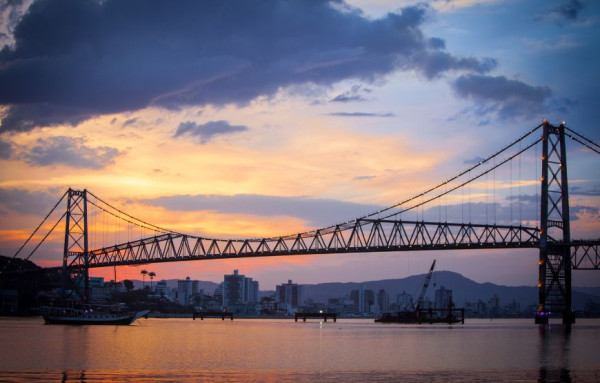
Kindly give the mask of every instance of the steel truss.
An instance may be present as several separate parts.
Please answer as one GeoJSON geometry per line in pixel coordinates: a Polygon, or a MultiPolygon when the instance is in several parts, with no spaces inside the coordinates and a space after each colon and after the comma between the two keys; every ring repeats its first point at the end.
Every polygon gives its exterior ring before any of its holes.
{"type": "Polygon", "coordinates": [[[86,302],[89,301],[89,265],[87,211],[87,190],[80,191],[69,188],[68,192],[64,249],[63,256],[62,277],[63,281],[62,284],[63,296],[67,290],[74,291],[78,289],[77,284],[84,282],[84,298],[86,302]]]}
{"type": "Polygon", "coordinates": [[[600,239],[595,241],[590,241],[582,240],[572,241],[569,245],[571,249],[571,264],[572,270],[600,270],[600,239]]]}
{"type": "Polygon", "coordinates": [[[191,260],[312,254],[403,251],[418,250],[485,249],[496,248],[539,248],[539,230],[533,227],[424,222],[381,219],[362,219],[325,230],[291,236],[243,240],[211,239],[176,233],[168,233],[95,250],[89,251],[89,267],[97,267],[191,260]]]}

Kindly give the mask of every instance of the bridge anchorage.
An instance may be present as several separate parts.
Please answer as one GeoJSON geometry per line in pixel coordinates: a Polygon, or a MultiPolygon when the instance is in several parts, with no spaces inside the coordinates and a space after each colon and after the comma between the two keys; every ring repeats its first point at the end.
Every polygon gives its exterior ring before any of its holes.
{"type": "Polygon", "coordinates": [[[571,270],[600,270],[600,240],[572,240],[570,230],[567,161],[565,141],[566,135],[600,155],[600,146],[563,125],[553,126],[545,120],[541,124],[513,143],[472,168],[445,182],[399,204],[347,222],[302,233],[276,237],[245,239],[217,239],[188,235],[164,229],[137,219],[115,208],[87,190],[68,190],[54,208],[67,196],[67,210],[60,219],[66,218],[64,249],[62,267],[63,283],[63,290],[74,289],[83,284],[85,300],[89,300],[89,268],[198,260],[275,256],[342,253],[391,252],[429,250],[539,248],[538,308],[535,317],[535,323],[546,324],[550,313],[562,313],[563,323],[570,326],[575,320],[571,297],[571,270]],[[471,170],[493,158],[541,128],[543,137],[509,158],[513,158],[542,141],[542,158],[540,227],[529,227],[511,225],[437,222],[399,219],[400,214],[461,188],[497,167],[494,159],[494,167],[474,177],[470,176],[471,170]],[[88,203],[116,217],[99,204],[118,211],[118,218],[154,231],[154,235],[135,240],[94,249],[89,249],[88,220],[88,203]],[[449,190],[448,183],[468,173],[471,179],[449,190]],[[421,203],[423,195],[436,190],[441,193],[421,203]],[[406,202],[415,203],[410,208],[404,208],[406,202]],[[403,209],[394,213],[393,208],[403,209]]]}

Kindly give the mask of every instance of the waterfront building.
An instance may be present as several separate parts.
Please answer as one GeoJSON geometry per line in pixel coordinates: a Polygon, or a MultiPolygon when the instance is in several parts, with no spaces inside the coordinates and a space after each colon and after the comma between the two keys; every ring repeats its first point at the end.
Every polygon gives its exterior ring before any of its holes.
{"type": "Polygon", "coordinates": [[[398,311],[411,311],[413,310],[412,303],[412,295],[407,293],[404,291],[401,293],[396,295],[396,302],[398,311]]]}
{"type": "Polygon", "coordinates": [[[364,284],[360,289],[356,289],[351,291],[350,295],[350,299],[354,302],[355,313],[363,314],[366,313],[372,313],[373,307],[376,301],[375,294],[373,290],[365,289],[364,284]]]}
{"type": "Polygon", "coordinates": [[[276,286],[276,300],[279,304],[279,305],[290,309],[300,307],[303,303],[303,294],[304,290],[303,286],[298,284],[292,283],[292,280],[288,280],[288,282],[276,286]]]}
{"type": "Polygon", "coordinates": [[[377,304],[379,312],[384,312],[389,310],[389,295],[384,289],[380,289],[378,292],[377,297],[377,304]]]}
{"type": "Polygon", "coordinates": [[[237,269],[230,275],[224,275],[224,280],[222,289],[223,305],[225,307],[240,305],[259,303],[259,285],[258,281],[253,281],[253,279],[239,273],[237,269]]]}
{"type": "Polygon", "coordinates": [[[497,294],[493,294],[493,295],[488,301],[488,313],[490,317],[495,316],[493,317],[499,316],[500,312],[500,300],[497,294]]]}
{"type": "Polygon", "coordinates": [[[447,309],[449,306],[450,302],[452,298],[452,290],[447,290],[444,286],[440,286],[440,288],[435,291],[435,294],[434,309],[447,309]]]}
{"type": "Polygon", "coordinates": [[[193,304],[195,295],[198,293],[198,280],[191,280],[189,276],[184,280],[178,280],[177,297],[177,302],[180,304],[185,306],[193,304]]]}
{"type": "Polygon", "coordinates": [[[167,299],[168,300],[170,300],[170,293],[167,285],[167,281],[165,280],[161,280],[156,283],[156,294],[167,299]]]}

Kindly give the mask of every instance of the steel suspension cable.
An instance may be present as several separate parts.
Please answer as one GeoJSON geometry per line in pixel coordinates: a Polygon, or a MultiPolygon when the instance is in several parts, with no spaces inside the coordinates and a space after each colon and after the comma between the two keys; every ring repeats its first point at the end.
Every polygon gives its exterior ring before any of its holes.
{"type": "MultiPolygon", "coordinates": [[[[156,232],[169,232],[179,234],[170,230],[160,229],[161,230],[155,229],[159,227],[149,224],[141,220],[137,220],[137,219],[126,214],[129,217],[140,222],[142,222],[146,225],[142,225],[136,222],[131,221],[116,214],[100,206],[89,200],[87,202],[108,214],[120,220],[122,220],[134,225],[156,232]]],[[[89,191],[87,192],[91,194],[89,191]]]]}
{"type": "MultiPolygon", "coordinates": [[[[134,220],[142,223],[148,226],[147,229],[155,231],[165,232],[169,232],[173,233],[180,234],[172,230],[166,229],[152,224],[132,216],[125,212],[115,207],[98,197],[94,194],[88,190],[88,193],[98,200],[103,203],[109,207],[130,218],[134,220]]],[[[105,211],[110,214],[108,211],[96,205],[93,205],[105,211]]],[[[126,219],[116,216],[114,213],[113,216],[124,220],[126,219]]],[[[139,226],[142,226],[133,222],[129,222],[139,226]]]]}
{"type": "Polygon", "coordinates": [[[543,140],[540,138],[520,151],[509,157],[496,165],[495,165],[484,172],[479,174],[457,186],[433,197],[418,204],[405,209],[399,212],[383,217],[385,219],[410,210],[416,208],[420,206],[428,203],[447,194],[456,190],[474,181],[489,173],[512,159],[526,151],[537,144],[543,140]]]}
{"type": "MultiPolygon", "coordinates": [[[[362,220],[374,216],[401,206],[414,200],[424,196],[429,193],[438,189],[459,178],[475,169],[493,159],[523,140],[538,130],[544,124],[540,124],[510,144],[502,148],[495,153],[473,166],[437,185],[419,194],[400,202],[375,212],[347,221],[346,224],[362,220]]],[[[266,240],[271,240],[281,238],[293,238],[300,234],[304,236],[326,230],[334,229],[341,224],[339,224],[311,230],[301,233],[297,233],[286,235],[279,237],[273,237],[263,238],[266,240]]],[[[412,209],[405,209],[400,212],[383,217],[388,218],[412,209]]],[[[431,199],[414,206],[419,206],[432,200],[431,199]]],[[[540,139],[535,142],[535,145],[542,140],[540,139]]],[[[468,181],[460,186],[463,186],[471,181],[468,181]]],[[[530,145],[525,149],[528,149],[534,145],[530,145]]],[[[456,190],[456,188],[449,190],[452,191],[456,190]]],[[[449,194],[447,193],[443,193],[442,195],[449,194]]],[[[487,172],[481,174],[487,174],[487,172]]]]}
{"type": "Polygon", "coordinates": [[[567,127],[564,128],[574,134],[583,139],[594,146],[600,148],[600,145],[595,142],[592,140],[587,138],[575,131],[567,127]]]}
{"type": "Polygon", "coordinates": [[[68,191],[66,191],[59,200],[45,217],[42,221],[28,238],[12,257],[13,259],[17,257],[17,256],[26,245],[37,232],[45,222],[58,206],[62,201],[68,193],[68,191]]]}
{"type": "Polygon", "coordinates": [[[26,260],[28,260],[42,244],[53,231],[56,227],[63,219],[67,214],[67,212],[66,211],[48,232],[44,237],[38,244],[25,259],[26,260]]]}
{"type": "MultiPolygon", "coordinates": [[[[594,148],[574,137],[566,133],[565,133],[568,137],[584,146],[600,155],[600,151],[599,150],[594,148]]],[[[600,149],[600,146],[597,145],[592,142],[592,144],[599,147],[600,149]]]]}

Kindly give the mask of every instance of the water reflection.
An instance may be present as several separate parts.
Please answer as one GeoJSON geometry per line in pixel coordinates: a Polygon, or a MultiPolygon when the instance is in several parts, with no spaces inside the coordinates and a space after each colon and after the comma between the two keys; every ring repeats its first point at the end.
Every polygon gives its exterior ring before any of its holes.
{"type": "Polygon", "coordinates": [[[570,356],[571,346],[571,326],[557,325],[548,324],[539,327],[539,352],[540,362],[538,382],[542,383],[549,382],[571,382],[570,356]]]}
{"type": "Polygon", "coordinates": [[[528,381],[553,382],[600,381],[600,354],[596,351],[600,340],[600,320],[581,321],[569,331],[561,325],[544,326],[534,325],[531,320],[469,321],[463,326],[424,326],[392,324],[383,325],[366,320],[341,320],[336,323],[314,321],[299,323],[287,320],[196,321],[181,319],[144,319],[141,326],[47,326],[37,319],[0,320],[0,382],[113,382],[117,381],[188,382],[213,382],[232,381],[255,382],[422,381],[453,382],[474,381],[497,382],[528,381]]]}

